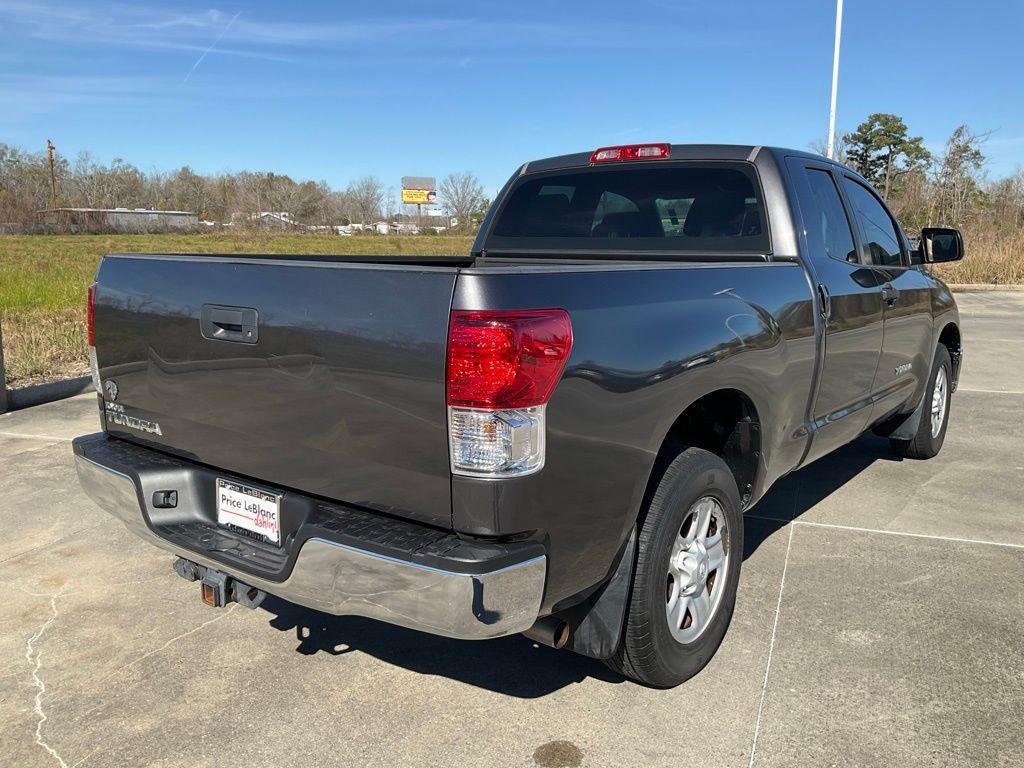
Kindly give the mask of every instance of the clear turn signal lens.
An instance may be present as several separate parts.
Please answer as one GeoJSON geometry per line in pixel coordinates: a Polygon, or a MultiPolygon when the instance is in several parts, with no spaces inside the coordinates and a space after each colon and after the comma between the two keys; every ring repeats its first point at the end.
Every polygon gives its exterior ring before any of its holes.
{"type": "Polygon", "coordinates": [[[97,392],[102,395],[102,389],[95,346],[90,346],[88,349],[88,356],[93,384],[97,392]]]}
{"type": "Polygon", "coordinates": [[[454,474],[480,477],[499,478],[526,475],[540,470],[544,465],[545,405],[518,409],[486,410],[450,407],[448,416],[450,441],[451,469],[454,474]]]}

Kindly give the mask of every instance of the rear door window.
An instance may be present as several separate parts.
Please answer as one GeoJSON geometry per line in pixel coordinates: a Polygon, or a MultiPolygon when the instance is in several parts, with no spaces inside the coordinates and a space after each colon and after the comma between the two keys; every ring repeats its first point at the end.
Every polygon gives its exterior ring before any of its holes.
{"type": "Polygon", "coordinates": [[[859,262],[850,223],[834,180],[831,174],[826,170],[815,168],[805,168],[812,195],[813,209],[805,218],[805,227],[812,246],[829,257],[840,261],[859,262]]]}
{"type": "Polygon", "coordinates": [[[848,198],[855,211],[864,235],[865,255],[869,263],[878,266],[904,266],[900,239],[894,222],[884,207],[871,191],[861,184],[844,176],[844,186],[848,198]]]}
{"type": "Polygon", "coordinates": [[[655,167],[653,162],[613,168],[591,168],[524,177],[512,191],[500,212],[484,247],[499,250],[557,249],[562,250],[653,250],[676,251],[766,252],[770,246],[759,188],[752,166],[740,163],[682,163],[655,167]]]}

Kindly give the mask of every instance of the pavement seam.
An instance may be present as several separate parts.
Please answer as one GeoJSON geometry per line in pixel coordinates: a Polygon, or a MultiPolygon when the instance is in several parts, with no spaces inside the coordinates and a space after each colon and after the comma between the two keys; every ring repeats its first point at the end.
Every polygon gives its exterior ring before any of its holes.
{"type": "Polygon", "coordinates": [[[51,616],[29,639],[26,645],[25,657],[28,663],[33,666],[32,673],[32,679],[37,691],[35,696],[33,710],[37,717],[37,722],[35,730],[35,743],[56,759],[62,768],[68,768],[67,763],[61,755],[42,738],[42,727],[48,718],[42,706],[42,699],[46,691],[46,686],[39,674],[42,664],[41,651],[34,650],[34,644],[41,639],[43,635],[59,615],[56,603],[57,599],[64,596],[66,584],[50,597],[51,616]]]}
{"type": "Polygon", "coordinates": [[[795,520],[769,516],[750,514],[745,517],[762,520],[787,523],[798,525],[844,530],[865,533],[871,533],[894,536],[901,536],[959,543],[974,544],[1003,547],[1015,549],[1024,549],[1024,544],[944,536],[903,531],[896,531],[818,522],[812,521],[795,520]]]}
{"type": "Polygon", "coordinates": [[[1024,394],[1024,391],[1017,389],[971,389],[967,387],[956,387],[956,392],[976,392],[979,394],[1024,394]]]}
{"type": "Polygon", "coordinates": [[[1012,390],[1003,390],[974,388],[967,388],[958,386],[956,391],[960,393],[964,392],[969,393],[988,393],[995,394],[1018,395],[1024,395],[1024,391],[1012,390]]]}
{"type": "Polygon", "coordinates": [[[972,346],[978,343],[992,342],[993,343],[1024,343],[1024,339],[1018,338],[1008,338],[996,337],[994,338],[972,338],[971,342],[972,346]]]}
{"type": "Polygon", "coordinates": [[[19,439],[23,439],[43,441],[72,442],[73,438],[44,435],[35,435],[4,431],[0,431],[0,437],[19,439]]]}
{"type": "Polygon", "coordinates": [[[753,768],[756,758],[756,753],[771,666],[780,615],[786,577],[793,536],[794,525],[789,524],[789,533],[775,612],[769,646],[764,678],[757,712],[748,768],[753,768]]]}

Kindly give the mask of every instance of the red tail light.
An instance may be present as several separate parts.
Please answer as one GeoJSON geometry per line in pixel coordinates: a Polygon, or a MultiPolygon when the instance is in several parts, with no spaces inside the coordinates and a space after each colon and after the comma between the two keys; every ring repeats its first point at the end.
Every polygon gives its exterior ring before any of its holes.
{"type": "Polygon", "coordinates": [[[668,159],[670,155],[670,145],[666,143],[655,143],[651,144],[624,145],[599,148],[593,152],[590,158],[590,164],[607,162],[638,160],[668,159]]]}
{"type": "Polygon", "coordinates": [[[92,283],[88,288],[87,299],[87,322],[88,344],[91,347],[95,347],[95,330],[94,326],[95,314],[95,299],[96,283],[92,283]]]}
{"type": "Polygon", "coordinates": [[[450,324],[447,357],[447,402],[449,406],[477,408],[523,408],[545,404],[562,373],[572,346],[571,322],[566,311],[561,309],[519,311],[452,311],[450,324]]]}

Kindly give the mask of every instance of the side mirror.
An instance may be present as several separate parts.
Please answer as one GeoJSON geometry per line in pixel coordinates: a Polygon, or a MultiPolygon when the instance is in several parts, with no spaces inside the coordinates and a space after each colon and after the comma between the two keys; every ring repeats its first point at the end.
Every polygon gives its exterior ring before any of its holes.
{"type": "Polygon", "coordinates": [[[936,263],[958,261],[964,257],[964,249],[963,238],[959,230],[951,228],[922,228],[918,251],[921,261],[928,263],[936,263]]]}

